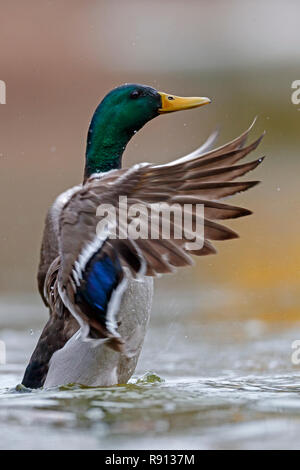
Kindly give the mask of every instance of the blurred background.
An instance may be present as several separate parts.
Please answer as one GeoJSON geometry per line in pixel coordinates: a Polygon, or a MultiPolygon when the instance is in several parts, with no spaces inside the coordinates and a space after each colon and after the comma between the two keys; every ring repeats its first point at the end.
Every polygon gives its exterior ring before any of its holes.
{"type": "MultiPolygon", "coordinates": [[[[143,83],[172,94],[209,96],[213,101],[210,106],[155,119],[132,139],[124,155],[123,164],[127,166],[140,161],[165,162],[193,151],[218,125],[221,129],[220,144],[237,136],[258,116],[252,135],[253,139],[266,129],[266,135],[255,156],[267,155],[267,159],[250,177],[263,181],[259,187],[235,198],[234,202],[255,211],[251,217],[235,221],[229,224],[240,233],[240,239],[219,244],[217,256],[198,259],[193,268],[158,281],[152,329],[166,324],[167,341],[165,356],[172,363],[168,354],[180,340],[184,349],[192,339],[182,333],[186,325],[199,326],[201,337],[198,342],[207,341],[207,347],[221,346],[224,365],[214,366],[204,350],[192,373],[196,375],[217,373],[234,368],[243,372],[266,370],[299,370],[290,363],[291,341],[300,337],[299,318],[300,291],[298,287],[300,267],[299,174],[300,169],[299,126],[299,110],[291,101],[291,83],[299,77],[299,2],[271,0],[222,1],[94,0],[79,1],[13,0],[9,2],[2,0],[0,23],[0,79],[5,81],[7,89],[6,104],[0,106],[1,226],[0,263],[0,337],[8,343],[7,359],[11,366],[1,384],[5,387],[21,380],[23,368],[38,337],[47,313],[37,295],[36,274],[45,213],[56,195],[82,180],[87,129],[95,107],[111,88],[127,82],[143,83]],[[276,335],[275,345],[269,347],[267,361],[243,354],[240,349],[267,338],[276,335]],[[288,339],[282,345],[281,338],[285,333],[288,339]],[[240,345],[233,352],[230,348],[233,344],[240,345]]],[[[153,347],[161,348],[156,336],[153,341],[147,343],[140,367],[142,372],[151,365],[153,347]]],[[[197,354],[198,338],[194,338],[193,357],[197,354]]]]}

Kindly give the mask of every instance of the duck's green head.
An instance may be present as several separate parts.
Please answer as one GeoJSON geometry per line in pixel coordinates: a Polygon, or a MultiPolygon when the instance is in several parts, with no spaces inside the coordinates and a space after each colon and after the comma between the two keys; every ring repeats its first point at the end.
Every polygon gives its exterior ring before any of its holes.
{"type": "Polygon", "coordinates": [[[201,106],[210,102],[208,98],[199,97],[183,98],[159,92],[153,88],[147,86],[136,84],[126,84],[115,89],[108,93],[96,109],[89,128],[87,141],[85,178],[96,172],[102,172],[121,167],[121,158],[127,144],[131,137],[149,121],[160,114],[201,106]]]}

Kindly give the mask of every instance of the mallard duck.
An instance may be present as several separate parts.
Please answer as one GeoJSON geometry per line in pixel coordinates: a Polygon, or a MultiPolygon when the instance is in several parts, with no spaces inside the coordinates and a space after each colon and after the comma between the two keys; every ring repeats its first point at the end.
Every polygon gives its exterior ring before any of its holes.
{"type": "MultiPolygon", "coordinates": [[[[232,181],[259,166],[263,158],[242,164],[235,165],[258,146],[262,136],[250,145],[245,144],[250,128],[236,139],[211,151],[216,136],[212,135],[206,143],[190,154],[169,163],[160,165],[148,163],[137,164],[130,168],[122,168],[122,156],[128,142],[148,121],[162,114],[198,107],[210,103],[208,98],[201,97],[183,98],[160,92],[150,87],[137,84],[126,84],[115,89],[106,95],[95,111],[88,131],[85,168],[83,183],[68,190],[57,198],[48,213],[45,224],[38,274],[39,293],[49,310],[50,315],[24,374],[23,385],[30,388],[49,387],[72,383],[77,383],[89,386],[101,386],[126,383],[134,372],[147,328],[151,309],[154,276],[171,273],[179,267],[193,264],[192,255],[201,256],[217,253],[210,240],[226,240],[238,237],[236,232],[214,221],[251,215],[249,210],[217,201],[253,187],[258,181],[232,181]],[[109,204],[116,209],[120,195],[126,196],[128,208],[138,201],[146,207],[157,202],[177,203],[181,207],[189,203],[193,222],[197,221],[194,204],[204,204],[204,237],[201,249],[191,248],[187,241],[191,238],[182,231],[181,238],[145,238],[134,239],[127,237],[109,238],[111,227],[108,223],[99,235],[97,228],[99,218],[95,215],[100,204],[109,204]]],[[[132,221],[135,217],[128,214],[128,220],[132,221]]],[[[118,227],[121,233],[121,221],[118,227]]]]}

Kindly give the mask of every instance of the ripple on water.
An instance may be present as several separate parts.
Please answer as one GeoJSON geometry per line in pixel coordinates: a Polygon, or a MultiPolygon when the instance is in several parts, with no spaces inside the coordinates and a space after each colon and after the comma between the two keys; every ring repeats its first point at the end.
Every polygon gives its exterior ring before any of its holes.
{"type": "MultiPolygon", "coordinates": [[[[150,331],[138,369],[139,373],[126,385],[90,388],[72,384],[64,387],[33,391],[21,386],[15,386],[21,379],[24,368],[24,355],[19,351],[23,333],[18,332],[18,342],[12,332],[6,336],[9,351],[14,351],[14,343],[18,349],[15,361],[1,369],[0,382],[0,420],[1,448],[54,448],[86,449],[95,448],[118,449],[148,448],[152,449],[225,448],[299,448],[300,414],[300,373],[290,362],[290,346],[295,337],[295,332],[291,330],[284,332],[279,329],[274,334],[255,340],[252,335],[249,341],[219,344],[222,337],[228,338],[237,325],[222,325],[222,336],[217,327],[180,324],[180,328],[171,328],[168,343],[164,341],[166,330],[154,325],[150,331]],[[276,368],[272,365],[276,356],[276,368]]],[[[33,338],[26,332],[27,356],[32,349],[33,338]]]]}
{"type": "MultiPolygon", "coordinates": [[[[273,422],[275,418],[280,422],[289,420],[300,421],[300,374],[289,375],[263,376],[200,378],[185,378],[164,380],[152,371],[132,380],[130,384],[113,387],[102,387],[90,388],[74,385],[46,390],[29,391],[23,387],[2,391],[0,398],[0,408],[1,426],[23,426],[24,447],[27,439],[26,429],[37,433],[37,428],[41,428],[54,435],[53,439],[58,439],[64,432],[72,429],[80,435],[83,430],[91,430],[99,439],[94,445],[99,448],[104,444],[111,446],[125,438],[133,442],[141,441],[141,435],[146,436],[155,443],[160,434],[166,438],[181,439],[186,448],[195,443],[195,437],[189,441],[186,434],[187,430],[193,429],[193,435],[198,434],[198,448],[202,441],[209,447],[214,447],[216,436],[220,439],[220,429],[227,429],[226,440],[228,446],[233,445],[243,447],[245,440],[252,439],[259,434],[262,422],[273,422]],[[237,436],[233,429],[237,427],[244,430],[237,436]],[[217,426],[218,432],[212,433],[217,426]],[[207,443],[210,435],[211,442],[207,443]]],[[[71,441],[66,440],[64,445],[73,447],[71,441]]],[[[278,428],[272,427],[272,434],[278,428]]],[[[43,431],[41,437],[38,442],[43,440],[43,431]]]]}

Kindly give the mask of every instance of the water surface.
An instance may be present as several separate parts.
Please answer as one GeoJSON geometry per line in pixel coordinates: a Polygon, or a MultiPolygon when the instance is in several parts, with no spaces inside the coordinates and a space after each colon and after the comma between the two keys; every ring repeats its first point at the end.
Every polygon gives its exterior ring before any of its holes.
{"type": "Polygon", "coordinates": [[[133,449],[138,448],[155,449],[259,449],[268,448],[300,449],[300,368],[291,364],[291,343],[300,336],[300,325],[293,323],[269,323],[256,319],[243,319],[236,321],[195,314],[193,305],[188,305],[187,299],[177,299],[175,308],[170,299],[160,296],[155,305],[150,329],[138,368],[129,385],[101,388],[86,388],[75,385],[43,391],[28,391],[15,387],[21,380],[25,365],[39,334],[43,318],[41,305],[30,299],[25,299],[22,304],[6,301],[1,304],[1,320],[4,327],[0,332],[0,338],[7,343],[7,364],[0,367],[0,448],[5,449],[133,449]]]}

